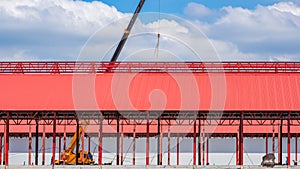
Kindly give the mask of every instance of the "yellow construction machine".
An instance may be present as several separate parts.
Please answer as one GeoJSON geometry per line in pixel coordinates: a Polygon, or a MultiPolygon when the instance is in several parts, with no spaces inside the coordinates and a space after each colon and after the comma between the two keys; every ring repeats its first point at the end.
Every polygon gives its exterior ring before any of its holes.
{"type": "MultiPolygon", "coordinates": [[[[72,152],[76,146],[76,142],[77,134],[76,131],[67,149],[61,155],[61,160],[55,160],[55,165],[63,165],[61,164],[70,165],[76,165],[76,154],[72,152]]],[[[78,159],[78,164],[83,165],[91,165],[95,163],[95,162],[91,153],[89,152],[80,150],[77,155],[78,159]],[[83,155],[84,159],[82,159],[82,157],[83,155]]],[[[83,128],[80,125],[78,135],[79,139],[82,132],[83,128]]]]}

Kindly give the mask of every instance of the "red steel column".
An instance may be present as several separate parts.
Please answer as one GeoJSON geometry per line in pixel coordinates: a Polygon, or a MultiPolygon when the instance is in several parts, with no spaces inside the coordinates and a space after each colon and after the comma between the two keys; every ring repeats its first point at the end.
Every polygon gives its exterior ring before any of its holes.
{"type": "Polygon", "coordinates": [[[65,157],[66,153],[65,155],[66,149],[66,122],[67,122],[65,119],[64,129],[64,133],[63,138],[64,136],[63,141],[64,141],[63,146],[64,153],[63,154],[63,165],[65,165],[65,163],[66,155],[65,157]]]}
{"type": "Polygon", "coordinates": [[[45,125],[43,125],[43,129],[42,142],[42,165],[45,165],[45,136],[46,138],[45,129],[45,125]]]}
{"type": "Polygon", "coordinates": [[[160,140],[161,127],[160,122],[160,118],[159,116],[157,121],[158,125],[157,132],[158,130],[157,135],[157,165],[161,165],[160,156],[160,143],[161,145],[160,140]]]}
{"type": "Polygon", "coordinates": [[[180,138],[178,133],[177,136],[177,150],[176,148],[177,152],[177,165],[179,165],[179,158],[180,152],[180,148],[179,143],[180,145],[180,138]]]}
{"type": "MultiPolygon", "coordinates": [[[[160,141],[159,139],[160,145],[160,152],[159,150],[160,157],[159,162],[160,160],[160,165],[162,165],[163,154],[162,150],[163,151],[162,149],[163,147],[162,143],[163,145],[163,131],[161,128],[160,137],[160,141]]],[[[161,127],[163,126],[162,124],[161,127]]]]}
{"type": "Polygon", "coordinates": [[[290,135],[290,113],[292,112],[288,112],[287,128],[288,135],[287,142],[288,142],[287,147],[288,154],[287,165],[290,166],[291,153],[290,140],[291,136],[290,135]]]}
{"type": "Polygon", "coordinates": [[[239,148],[239,144],[238,133],[236,135],[236,165],[239,165],[239,150],[238,152],[239,148]]]}
{"type": "Polygon", "coordinates": [[[36,134],[35,139],[35,165],[38,165],[38,156],[39,154],[38,149],[39,145],[38,147],[39,143],[39,127],[38,120],[36,120],[36,129],[35,136],[36,134]]]}
{"type": "Polygon", "coordinates": [[[282,129],[283,121],[281,116],[279,128],[278,139],[278,164],[280,164],[281,166],[282,162],[282,129]]]}
{"type": "Polygon", "coordinates": [[[98,142],[99,140],[98,147],[98,165],[102,165],[102,142],[103,132],[102,134],[103,130],[103,119],[101,115],[101,118],[99,120],[99,131],[98,142]]]}
{"type": "Polygon", "coordinates": [[[0,166],[2,163],[2,138],[3,138],[1,133],[0,136],[0,166]]]}
{"type": "Polygon", "coordinates": [[[275,154],[275,131],[273,126],[272,137],[272,153],[275,154]]]}
{"type": "Polygon", "coordinates": [[[193,135],[193,165],[196,165],[196,112],[194,112],[194,120],[193,135]]]}
{"type": "Polygon", "coordinates": [[[8,166],[9,164],[9,159],[8,161],[9,157],[9,120],[10,116],[8,111],[7,113],[6,122],[5,134],[6,132],[5,137],[5,165],[8,166]]]}
{"type": "Polygon", "coordinates": [[[115,156],[117,156],[116,161],[117,159],[116,164],[119,165],[120,163],[120,155],[119,157],[120,153],[120,148],[119,150],[120,146],[120,130],[119,119],[119,115],[117,115],[117,125],[116,123],[117,127],[116,125],[117,129],[117,153],[116,151],[117,155],[115,156]]]}
{"type": "Polygon", "coordinates": [[[149,111],[147,111],[147,122],[146,131],[147,129],[146,134],[146,165],[149,165],[149,111]]]}
{"type": "Polygon", "coordinates": [[[84,144],[85,132],[83,128],[81,137],[82,145],[81,157],[81,161],[83,165],[84,163],[84,147],[85,145],[84,144]]]}
{"type": "Polygon", "coordinates": [[[54,113],[53,126],[53,133],[52,148],[52,165],[55,165],[55,157],[56,143],[56,112],[52,112],[54,113]]]}
{"type": "Polygon", "coordinates": [[[295,140],[295,161],[298,162],[298,133],[296,133],[295,140]]]}
{"type": "Polygon", "coordinates": [[[203,128],[202,139],[202,164],[205,165],[205,128],[203,128]]]}
{"type": "Polygon", "coordinates": [[[28,147],[28,165],[31,165],[31,159],[32,145],[32,135],[31,130],[31,126],[29,123],[29,140],[28,144],[29,142],[28,147]]]}
{"type": "Polygon", "coordinates": [[[136,124],[134,120],[133,133],[133,165],[135,165],[135,161],[136,147],[136,124]]]}
{"type": "Polygon", "coordinates": [[[268,154],[268,133],[266,133],[266,154],[268,154]]]}
{"type": "Polygon", "coordinates": [[[90,143],[91,141],[90,136],[88,136],[88,152],[90,152],[90,143]]]}
{"type": "Polygon", "coordinates": [[[209,135],[207,132],[206,146],[206,165],[210,164],[209,163],[209,135]]]}
{"type": "Polygon", "coordinates": [[[121,153],[120,151],[121,155],[121,159],[120,157],[121,161],[121,165],[123,165],[123,157],[124,151],[123,153],[124,149],[124,141],[123,126],[123,120],[121,123],[121,144],[120,149],[121,147],[121,153]]]}
{"type": "Polygon", "coordinates": [[[168,165],[170,165],[170,148],[171,150],[170,145],[170,120],[169,118],[168,131],[168,165]]]}
{"type": "Polygon", "coordinates": [[[243,165],[243,150],[244,152],[243,148],[244,150],[243,139],[243,126],[244,112],[242,111],[240,116],[240,120],[239,133],[239,165],[243,165]]]}
{"type": "Polygon", "coordinates": [[[58,150],[59,152],[59,156],[58,154],[59,157],[58,158],[60,162],[61,158],[61,134],[59,134],[59,146],[58,150]]]}
{"type": "Polygon", "coordinates": [[[199,117],[198,124],[199,122],[198,127],[198,165],[201,165],[201,155],[202,151],[201,153],[202,148],[201,143],[202,142],[201,139],[201,126],[200,111],[199,113],[199,117]]]}

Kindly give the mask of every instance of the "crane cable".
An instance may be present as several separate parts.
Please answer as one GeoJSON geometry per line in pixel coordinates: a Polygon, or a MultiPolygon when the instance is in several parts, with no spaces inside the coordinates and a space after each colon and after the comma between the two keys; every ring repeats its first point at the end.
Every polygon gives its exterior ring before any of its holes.
{"type": "Polygon", "coordinates": [[[155,55],[156,61],[158,59],[159,51],[160,37],[160,18],[161,20],[160,14],[160,10],[161,6],[160,8],[161,3],[160,0],[157,1],[159,1],[158,4],[158,30],[157,37],[157,41],[155,49],[155,55]]]}

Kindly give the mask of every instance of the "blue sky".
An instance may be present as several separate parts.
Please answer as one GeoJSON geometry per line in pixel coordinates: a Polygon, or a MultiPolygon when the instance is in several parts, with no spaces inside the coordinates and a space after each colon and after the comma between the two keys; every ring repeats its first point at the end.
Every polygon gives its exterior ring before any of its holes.
{"type": "MultiPolygon", "coordinates": [[[[146,0],[142,12],[157,12],[160,1],[160,12],[175,15],[181,18],[163,18],[158,22],[159,17],[152,15],[148,21],[140,16],[134,28],[129,40],[121,54],[123,58],[127,58],[137,51],[147,50],[149,53],[137,54],[133,60],[144,61],[154,61],[149,56],[153,54],[157,39],[151,32],[155,32],[161,27],[162,34],[161,48],[166,53],[161,53],[161,61],[173,61],[173,57],[162,57],[168,54],[186,61],[199,61],[198,57],[192,59],[186,49],[181,49],[179,43],[175,44],[174,40],[185,40],[185,44],[198,50],[203,60],[208,60],[212,58],[200,39],[205,37],[207,42],[214,48],[221,61],[300,61],[300,49],[298,45],[300,41],[300,0],[294,0],[164,0],[146,0]],[[176,46],[177,50],[172,50],[176,46]]],[[[87,59],[94,60],[109,59],[115,45],[120,39],[125,28],[132,13],[140,0],[109,0],[95,1],[87,0],[83,1],[63,0],[58,1],[52,0],[39,0],[35,1],[27,0],[18,1],[0,0],[0,60],[77,60],[84,46],[93,51],[84,52],[91,56],[87,59]]]]}

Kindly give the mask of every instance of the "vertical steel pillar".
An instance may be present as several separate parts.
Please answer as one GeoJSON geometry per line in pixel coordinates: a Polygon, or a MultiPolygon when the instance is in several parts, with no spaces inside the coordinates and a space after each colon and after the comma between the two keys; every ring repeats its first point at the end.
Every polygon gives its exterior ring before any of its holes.
{"type": "Polygon", "coordinates": [[[116,125],[117,129],[117,150],[116,154],[117,152],[116,158],[117,156],[116,161],[117,159],[116,163],[118,166],[120,163],[119,164],[120,160],[120,155],[119,157],[120,153],[120,148],[119,150],[120,146],[120,130],[119,119],[119,115],[117,115],[117,125],[116,123],[117,127],[116,125]]]}
{"type": "Polygon", "coordinates": [[[168,165],[170,165],[170,150],[171,152],[170,143],[170,127],[171,123],[170,125],[171,122],[169,118],[168,129],[168,155],[167,153],[168,157],[168,165]]]}
{"type": "Polygon", "coordinates": [[[196,165],[196,112],[194,112],[194,120],[193,135],[193,165],[196,165]]]}
{"type": "Polygon", "coordinates": [[[177,136],[177,150],[176,148],[177,152],[177,165],[179,165],[179,161],[180,151],[180,144],[179,146],[180,142],[180,138],[178,133],[177,136]]]}
{"type": "Polygon", "coordinates": [[[58,150],[59,152],[59,156],[58,154],[59,157],[58,158],[60,162],[61,158],[61,134],[59,134],[59,146],[58,150]]]}
{"type": "Polygon", "coordinates": [[[295,161],[298,162],[298,133],[296,133],[295,140],[295,161]]]}
{"type": "Polygon", "coordinates": [[[239,165],[239,145],[238,132],[236,135],[236,165],[239,165]]]}
{"type": "Polygon", "coordinates": [[[0,136],[0,166],[2,163],[2,138],[3,138],[1,133],[0,136]]]}
{"type": "Polygon", "coordinates": [[[43,125],[43,129],[42,142],[42,165],[45,165],[45,136],[46,138],[45,129],[45,125],[43,125]]]}
{"type": "Polygon", "coordinates": [[[55,157],[56,143],[56,112],[53,112],[54,116],[53,121],[53,133],[52,138],[53,136],[52,143],[52,158],[51,161],[52,159],[52,164],[54,167],[55,163],[55,157]]]}
{"type": "Polygon", "coordinates": [[[244,152],[243,148],[244,150],[243,139],[243,126],[244,112],[242,111],[240,115],[240,119],[239,134],[239,165],[243,165],[243,150],[244,152]]]}
{"type": "Polygon", "coordinates": [[[193,165],[194,165],[198,164],[196,162],[196,154],[197,156],[196,151],[197,151],[196,148],[197,150],[196,143],[196,128],[197,124],[196,123],[197,121],[196,112],[194,112],[194,126],[193,139],[194,143],[193,141],[193,165]]]}
{"type": "Polygon", "coordinates": [[[287,146],[288,155],[287,160],[287,165],[290,166],[291,153],[290,140],[291,136],[290,135],[290,112],[291,114],[290,110],[288,113],[287,126],[287,133],[288,131],[287,135],[288,133],[287,143],[288,141],[287,146]]]}
{"type": "Polygon", "coordinates": [[[158,125],[157,132],[158,130],[157,135],[157,165],[161,165],[160,156],[160,137],[161,129],[160,122],[160,118],[159,116],[157,121],[158,125]]]}
{"type": "Polygon", "coordinates": [[[135,165],[135,161],[136,147],[136,124],[134,120],[133,133],[133,165],[135,165]]]}
{"type": "Polygon", "coordinates": [[[9,122],[10,116],[8,111],[7,113],[6,121],[5,134],[5,166],[8,166],[9,164],[9,159],[8,161],[9,157],[9,122]]]}
{"type": "Polygon", "coordinates": [[[81,148],[82,146],[81,155],[81,161],[83,165],[84,163],[84,145],[85,147],[84,142],[85,144],[84,140],[85,136],[85,132],[83,128],[81,138],[82,145],[81,148]]]}
{"type": "Polygon", "coordinates": [[[146,131],[147,129],[146,134],[146,165],[149,165],[149,135],[150,137],[149,132],[149,111],[147,111],[147,122],[146,131]]]}
{"type": "Polygon", "coordinates": [[[199,125],[198,123],[198,165],[201,165],[201,141],[202,143],[201,138],[201,125],[200,112],[198,112],[199,114],[198,119],[199,117],[198,121],[199,125]]]}
{"type": "Polygon", "coordinates": [[[209,165],[209,135],[207,132],[206,146],[206,165],[209,165]]]}
{"type": "MultiPolygon", "coordinates": [[[[273,131],[272,131],[272,153],[275,154],[275,130],[274,130],[274,126],[273,126],[273,131]]],[[[273,124],[274,125],[274,124],[273,124]]]]}
{"type": "MultiPolygon", "coordinates": [[[[160,165],[162,165],[163,154],[162,150],[163,151],[162,147],[163,149],[163,131],[161,128],[160,137],[160,141],[159,139],[160,145],[160,152],[159,150],[160,157],[159,162],[160,160],[160,165]]],[[[161,127],[162,129],[162,125],[160,125],[161,127]]]]}
{"type": "Polygon", "coordinates": [[[64,152],[63,155],[63,165],[65,165],[66,156],[65,151],[66,153],[66,126],[67,120],[65,120],[64,129],[64,133],[63,138],[64,136],[63,140],[64,138],[63,142],[64,140],[63,147],[64,152]]]}
{"type": "Polygon", "coordinates": [[[32,135],[31,130],[31,126],[29,123],[29,135],[28,150],[28,165],[31,165],[31,159],[32,145],[32,135]]]}
{"type": "Polygon", "coordinates": [[[36,130],[35,137],[36,135],[35,140],[35,165],[38,165],[38,155],[39,155],[38,151],[39,139],[38,140],[39,136],[39,127],[38,120],[36,120],[36,130]]]}
{"type": "Polygon", "coordinates": [[[279,127],[278,140],[278,164],[282,165],[282,130],[283,120],[281,116],[279,127]]]}
{"type": "Polygon", "coordinates": [[[99,120],[99,128],[98,143],[99,141],[98,146],[98,165],[102,165],[102,150],[103,144],[102,146],[103,131],[103,117],[101,116],[99,120]]]}
{"type": "Polygon", "coordinates": [[[205,165],[205,128],[203,128],[202,139],[202,164],[205,165]]]}
{"type": "Polygon", "coordinates": [[[121,147],[120,145],[121,150],[120,154],[121,152],[121,159],[120,157],[121,161],[121,165],[123,165],[123,157],[124,151],[123,153],[124,149],[124,141],[123,126],[123,120],[121,123],[121,137],[120,142],[121,140],[121,147]]]}
{"type": "Polygon", "coordinates": [[[76,119],[76,151],[75,149],[76,153],[75,151],[76,157],[75,161],[76,165],[78,165],[78,161],[79,151],[79,121],[80,120],[76,119]]]}
{"type": "Polygon", "coordinates": [[[266,133],[266,154],[268,154],[268,133],[266,133]]]}
{"type": "Polygon", "coordinates": [[[90,143],[91,141],[90,136],[88,136],[88,152],[90,152],[90,143]]]}

